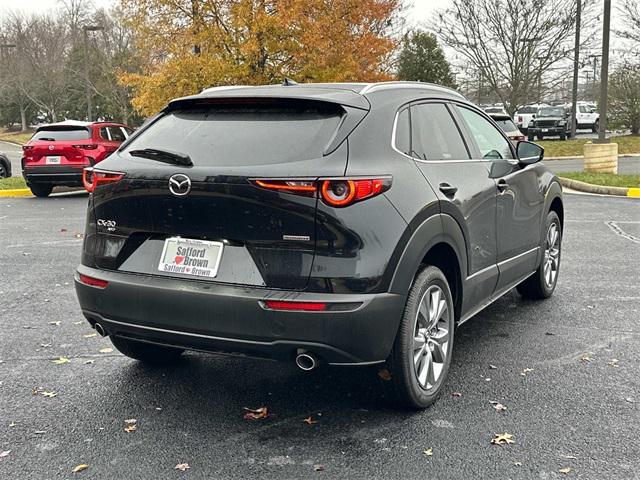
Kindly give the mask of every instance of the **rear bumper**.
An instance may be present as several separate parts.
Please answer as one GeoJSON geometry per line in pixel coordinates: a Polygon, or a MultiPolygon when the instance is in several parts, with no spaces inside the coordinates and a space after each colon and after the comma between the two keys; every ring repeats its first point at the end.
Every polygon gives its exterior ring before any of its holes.
{"type": "Polygon", "coordinates": [[[23,168],[23,177],[28,184],[44,183],[62,186],[82,186],[82,172],[85,165],[80,165],[76,167],[65,166],[29,167],[23,168]]]}
{"type": "Polygon", "coordinates": [[[321,294],[215,284],[208,281],[196,281],[100,270],[80,265],[75,277],[76,290],[83,313],[91,324],[100,322],[108,334],[190,349],[292,361],[298,349],[314,352],[326,363],[346,365],[379,363],[385,361],[390,352],[404,307],[405,296],[390,293],[374,294],[321,294]],[[266,310],[259,303],[267,299],[278,300],[357,304],[350,311],[292,312],[266,310]],[[109,285],[104,290],[79,283],[79,273],[108,281],[109,285]]]}
{"type": "Polygon", "coordinates": [[[537,134],[548,135],[559,135],[566,134],[567,132],[565,127],[529,127],[527,131],[528,134],[539,135],[537,134]]]}

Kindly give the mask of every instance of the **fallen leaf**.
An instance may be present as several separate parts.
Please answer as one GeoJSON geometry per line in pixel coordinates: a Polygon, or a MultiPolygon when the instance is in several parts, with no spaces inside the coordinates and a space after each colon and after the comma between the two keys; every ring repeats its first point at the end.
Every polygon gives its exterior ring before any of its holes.
{"type": "Polygon", "coordinates": [[[82,321],[76,321],[78,322],[73,322],[74,325],[79,325],[85,323],[82,321]]]}
{"type": "Polygon", "coordinates": [[[104,353],[104,354],[113,352],[113,349],[111,348],[107,347],[99,350],[100,353],[104,353]]]}
{"type": "Polygon", "coordinates": [[[32,395],[36,395],[40,393],[42,391],[42,387],[35,387],[33,388],[32,389],[32,395]]]}
{"type": "Polygon", "coordinates": [[[584,355],[578,359],[582,362],[586,362],[584,363],[590,362],[592,361],[591,357],[587,356],[589,355],[584,355]]]}
{"type": "Polygon", "coordinates": [[[185,471],[188,469],[190,469],[190,467],[188,463],[179,463],[173,468],[184,472],[185,471]]]}
{"type": "Polygon", "coordinates": [[[619,361],[616,359],[612,359],[609,363],[608,361],[608,365],[612,367],[617,368],[619,367],[619,361]]]}
{"type": "Polygon", "coordinates": [[[138,425],[132,424],[125,426],[124,431],[128,433],[131,433],[137,430],[137,426],[138,425]]]}
{"type": "Polygon", "coordinates": [[[89,338],[96,337],[97,335],[97,333],[89,333],[91,334],[87,334],[83,335],[83,338],[89,338]]]}
{"type": "Polygon", "coordinates": [[[530,368],[527,368],[523,369],[520,375],[525,376],[529,373],[534,371],[534,369],[530,368]]]}
{"type": "Polygon", "coordinates": [[[311,416],[309,416],[303,420],[303,422],[309,425],[315,424],[319,422],[315,420],[313,420],[311,416]]]}
{"type": "Polygon", "coordinates": [[[49,398],[53,398],[57,396],[57,392],[51,391],[44,391],[43,390],[42,395],[49,398]]]}
{"type": "Polygon", "coordinates": [[[552,336],[553,336],[556,334],[552,332],[545,332],[545,335],[552,336]]]}
{"type": "Polygon", "coordinates": [[[67,232],[67,229],[65,228],[61,228],[60,232],[63,233],[67,232]]]}
{"type": "Polygon", "coordinates": [[[498,367],[494,365],[490,364],[489,365],[489,369],[497,369],[498,367]]]}
{"type": "Polygon", "coordinates": [[[378,376],[384,381],[390,381],[392,378],[391,374],[388,369],[385,368],[378,371],[378,376]]]}
{"type": "Polygon", "coordinates": [[[517,461],[516,461],[512,463],[514,464],[512,465],[517,466],[522,466],[522,463],[517,461]]]}
{"type": "Polygon", "coordinates": [[[500,403],[496,401],[490,401],[490,403],[496,411],[500,412],[508,410],[507,409],[507,407],[500,403]]]}
{"type": "Polygon", "coordinates": [[[427,456],[432,456],[433,454],[433,449],[434,448],[430,447],[427,449],[423,450],[423,454],[427,456]]]}
{"type": "Polygon", "coordinates": [[[50,321],[49,324],[51,325],[60,326],[61,322],[62,321],[50,321]]]}
{"type": "Polygon", "coordinates": [[[86,464],[80,464],[76,466],[75,466],[72,471],[74,473],[78,473],[88,468],[88,465],[86,464]]]}
{"type": "Polygon", "coordinates": [[[59,365],[68,363],[71,361],[66,357],[59,357],[58,359],[52,360],[52,363],[59,365]]]}
{"type": "Polygon", "coordinates": [[[506,433],[499,434],[495,434],[495,438],[491,439],[491,444],[498,445],[508,444],[515,443],[513,439],[513,435],[510,434],[505,432],[506,433]]]}
{"type": "Polygon", "coordinates": [[[2,458],[6,457],[10,454],[11,450],[6,450],[8,451],[4,451],[0,452],[0,458],[2,458]]]}
{"type": "Polygon", "coordinates": [[[94,362],[94,360],[87,360],[83,363],[86,365],[89,364],[93,364],[94,362]]]}
{"type": "Polygon", "coordinates": [[[559,468],[559,472],[564,474],[568,474],[572,469],[569,467],[565,467],[560,469],[559,468]]]}
{"type": "Polygon", "coordinates": [[[75,238],[80,239],[84,238],[84,234],[82,233],[75,233],[74,236],[75,238]]]}
{"type": "Polygon", "coordinates": [[[451,395],[454,397],[459,398],[457,397],[462,397],[462,393],[458,392],[453,392],[451,395]]]}
{"type": "Polygon", "coordinates": [[[577,457],[572,455],[562,455],[563,458],[577,460],[577,457]]]}
{"type": "Polygon", "coordinates": [[[635,403],[635,401],[633,397],[626,397],[625,400],[626,402],[631,403],[635,403]]]}
{"type": "Polygon", "coordinates": [[[15,422],[11,422],[9,425],[10,428],[11,426],[11,428],[16,426],[17,424],[15,422]]]}
{"type": "Polygon", "coordinates": [[[313,467],[315,472],[323,471],[325,470],[324,466],[320,464],[314,464],[313,467]]]}
{"type": "Polygon", "coordinates": [[[46,348],[53,346],[51,345],[53,344],[43,343],[39,345],[41,346],[39,347],[46,348]]]}
{"type": "Polygon", "coordinates": [[[46,431],[42,430],[38,430],[34,431],[34,434],[38,435],[42,435],[46,433],[46,431]]]}
{"type": "Polygon", "coordinates": [[[137,419],[131,418],[133,419],[125,419],[124,422],[128,424],[133,424],[137,423],[137,419]]]}
{"type": "Polygon", "coordinates": [[[263,419],[268,417],[268,411],[267,407],[261,407],[257,409],[250,409],[245,407],[244,409],[246,412],[243,417],[246,420],[256,420],[263,419]]]}

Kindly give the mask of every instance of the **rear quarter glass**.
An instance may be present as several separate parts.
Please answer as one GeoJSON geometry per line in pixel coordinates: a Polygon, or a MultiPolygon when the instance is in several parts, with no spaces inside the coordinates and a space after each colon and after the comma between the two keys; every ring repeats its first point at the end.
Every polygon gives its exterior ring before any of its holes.
{"type": "Polygon", "coordinates": [[[339,125],[343,111],[338,108],[294,108],[231,107],[211,107],[174,111],[159,119],[126,147],[126,151],[149,148],[173,151],[188,155],[196,166],[264,165],[290,162],[322,157],[324,151],[339,125]]]}

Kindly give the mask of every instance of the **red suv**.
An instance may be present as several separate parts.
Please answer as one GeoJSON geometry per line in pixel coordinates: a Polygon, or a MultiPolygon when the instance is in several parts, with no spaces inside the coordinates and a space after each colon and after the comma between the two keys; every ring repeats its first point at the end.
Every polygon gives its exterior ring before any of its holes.
{"type": "Polygon", "coordinates": [[[82,168],[93,165],[103,160],[118,148],[123,141],[133,132],[127,125],[109,122],[90,122],[66,121],[39,127],[31,139],[23,148],[22,171],[27,184],[36,197],[46,197],[51,193],[54,186],[82,186],[82,168]]]}

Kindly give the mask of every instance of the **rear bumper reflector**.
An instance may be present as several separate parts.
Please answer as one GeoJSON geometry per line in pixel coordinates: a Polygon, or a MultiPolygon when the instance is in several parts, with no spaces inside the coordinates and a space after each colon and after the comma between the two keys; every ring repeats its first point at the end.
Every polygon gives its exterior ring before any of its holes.
{"type": "Polygon", "coordinates": [[[268,300],[263,302],[267,309],[274,310],[297,311],[327,311],[327,304],[318,302],[300,302],[278,301],[268,300]]]}
{"type": "Polygon", "coordinates": [[[103,280],[88,276],[83,274],[79,274],[79,278],[80,282],[86,285],[103,289],[107,287],[109,283],[108,281],[103,280]]]}

